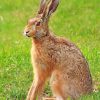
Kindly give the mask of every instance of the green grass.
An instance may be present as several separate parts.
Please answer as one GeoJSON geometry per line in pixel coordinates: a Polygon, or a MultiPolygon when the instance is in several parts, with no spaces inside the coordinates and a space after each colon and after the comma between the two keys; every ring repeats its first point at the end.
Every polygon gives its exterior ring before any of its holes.
{"type": "MultiPolygon", "coordinates": [[[[32,67],[30,59],[30,55],[31,41],[30,39],[26,38],[22,35],[23,30],[26,24],[28,19],[34,17],[38,8],[39,0],[0,0],[0,100],[25,100],[26,95],[33,78],[32,76],[33,74],[32,67]]],[[[76,43],[83,53],[87,59],[89,63],[92,76],[94,81],[95,87],[95,88],[99,91],[88,96],[82,97],[82,100],[100,100],[100,48],[100,1],[98,0],[61,0],[60,4],[57,11],[56,12],[51,18],[50,23],[50,29],[53,30],[56,35],[63,36],[69,39],[73,42],[76,43]]],[[[46,91],[46,92],[50,92],[47,86],[46,91]]]]}

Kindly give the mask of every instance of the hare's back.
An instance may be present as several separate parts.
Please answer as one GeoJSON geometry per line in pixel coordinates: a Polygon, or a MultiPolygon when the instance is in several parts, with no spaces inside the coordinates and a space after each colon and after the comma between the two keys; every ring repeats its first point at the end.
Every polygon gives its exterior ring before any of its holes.
{"type": "Polygon", "coordinates": [[[84,59],[83,55],[79,49],[76,45],[67,40],[62,38],[52,37],[49,41],[49,38],[46,42],[45,40],[45,44],[46,45],[42,46],[46,48],[45,52],[52,56],[49,56],[53,58],[51,58],[52,60],[55,59],[56,61],[56,63],[63,64],[67,63],[71,64],[75,64],[77,62],[81,62],[79,61],[84,62],[86,62],[85,57],[84,59]]]}

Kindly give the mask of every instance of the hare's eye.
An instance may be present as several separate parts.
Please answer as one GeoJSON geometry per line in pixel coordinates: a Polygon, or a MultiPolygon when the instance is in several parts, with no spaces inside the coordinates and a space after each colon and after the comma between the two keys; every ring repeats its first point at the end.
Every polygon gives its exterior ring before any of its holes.
{"type": "Polygon", "coordinates": [[[40,24],[42,23],[38,22],[37,21],[36,26],[40,26],[40,24]]]}

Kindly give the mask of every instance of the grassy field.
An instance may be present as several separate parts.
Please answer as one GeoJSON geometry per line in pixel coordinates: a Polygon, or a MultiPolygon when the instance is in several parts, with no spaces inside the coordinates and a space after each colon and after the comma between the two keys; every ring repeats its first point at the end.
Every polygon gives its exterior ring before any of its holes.
{"type": "MultiPolygon", "coordinates": [[[[0,100],[25,100],[26,95],[32,81],[33,77],[32,78],[33,73],[32,64],[31,66],[30,56],[31,40],[23,36],[23,30],[26,24],[28,19],[34,17],[38,8],[39,0],[0,0],[0,100]]],[[[100,100],[100,0],[61,0],[60,4],[57,11],[52,17],[49,24],[50,24],[50,29],[54,31],[55,34],[59,36],[63,36],[69,39],[73,42],[76,43],[83,53],[87,59],[89,63],[91,72],[93,79],[95,88],[97,92],[85,97],[82,97],[82,100],[100,100]]],[[[46,92],[50,92],[47,86],[46,91],[46,92]]]]}

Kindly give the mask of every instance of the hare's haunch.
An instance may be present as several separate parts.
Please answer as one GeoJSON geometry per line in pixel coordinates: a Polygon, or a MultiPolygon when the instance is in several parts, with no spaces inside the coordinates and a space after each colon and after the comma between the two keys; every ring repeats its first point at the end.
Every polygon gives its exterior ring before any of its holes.
{"type": "Polygon", "coordinates": [[[82,95],[87,94],[92,92],[92,80],[88,64],[86,60],[79,49],[72,43],[69,41],[63,38],[59,38],[55,36],[49,31],[48,22],[51,15],[56,9],[59,3],[59,0],[41,0],[40,7],[40,8],[36,17],[28,21],[28,25],[26,26],[24,31],[25,35],[32,38],[32,45],[31,54],[32,62],[34,70],[34,81],[29,91],[27,96],[27,100],[36,100],[36,97],[38,97],[38,100],[41,100],[42,98],[41,93],[42,95],[43,88],[45,83],[48,78],[50,78],[50,84],[53,94],[56,99],[57,100],[65,100],[70,97],[73,99],[76,99],[82,95]]]}

